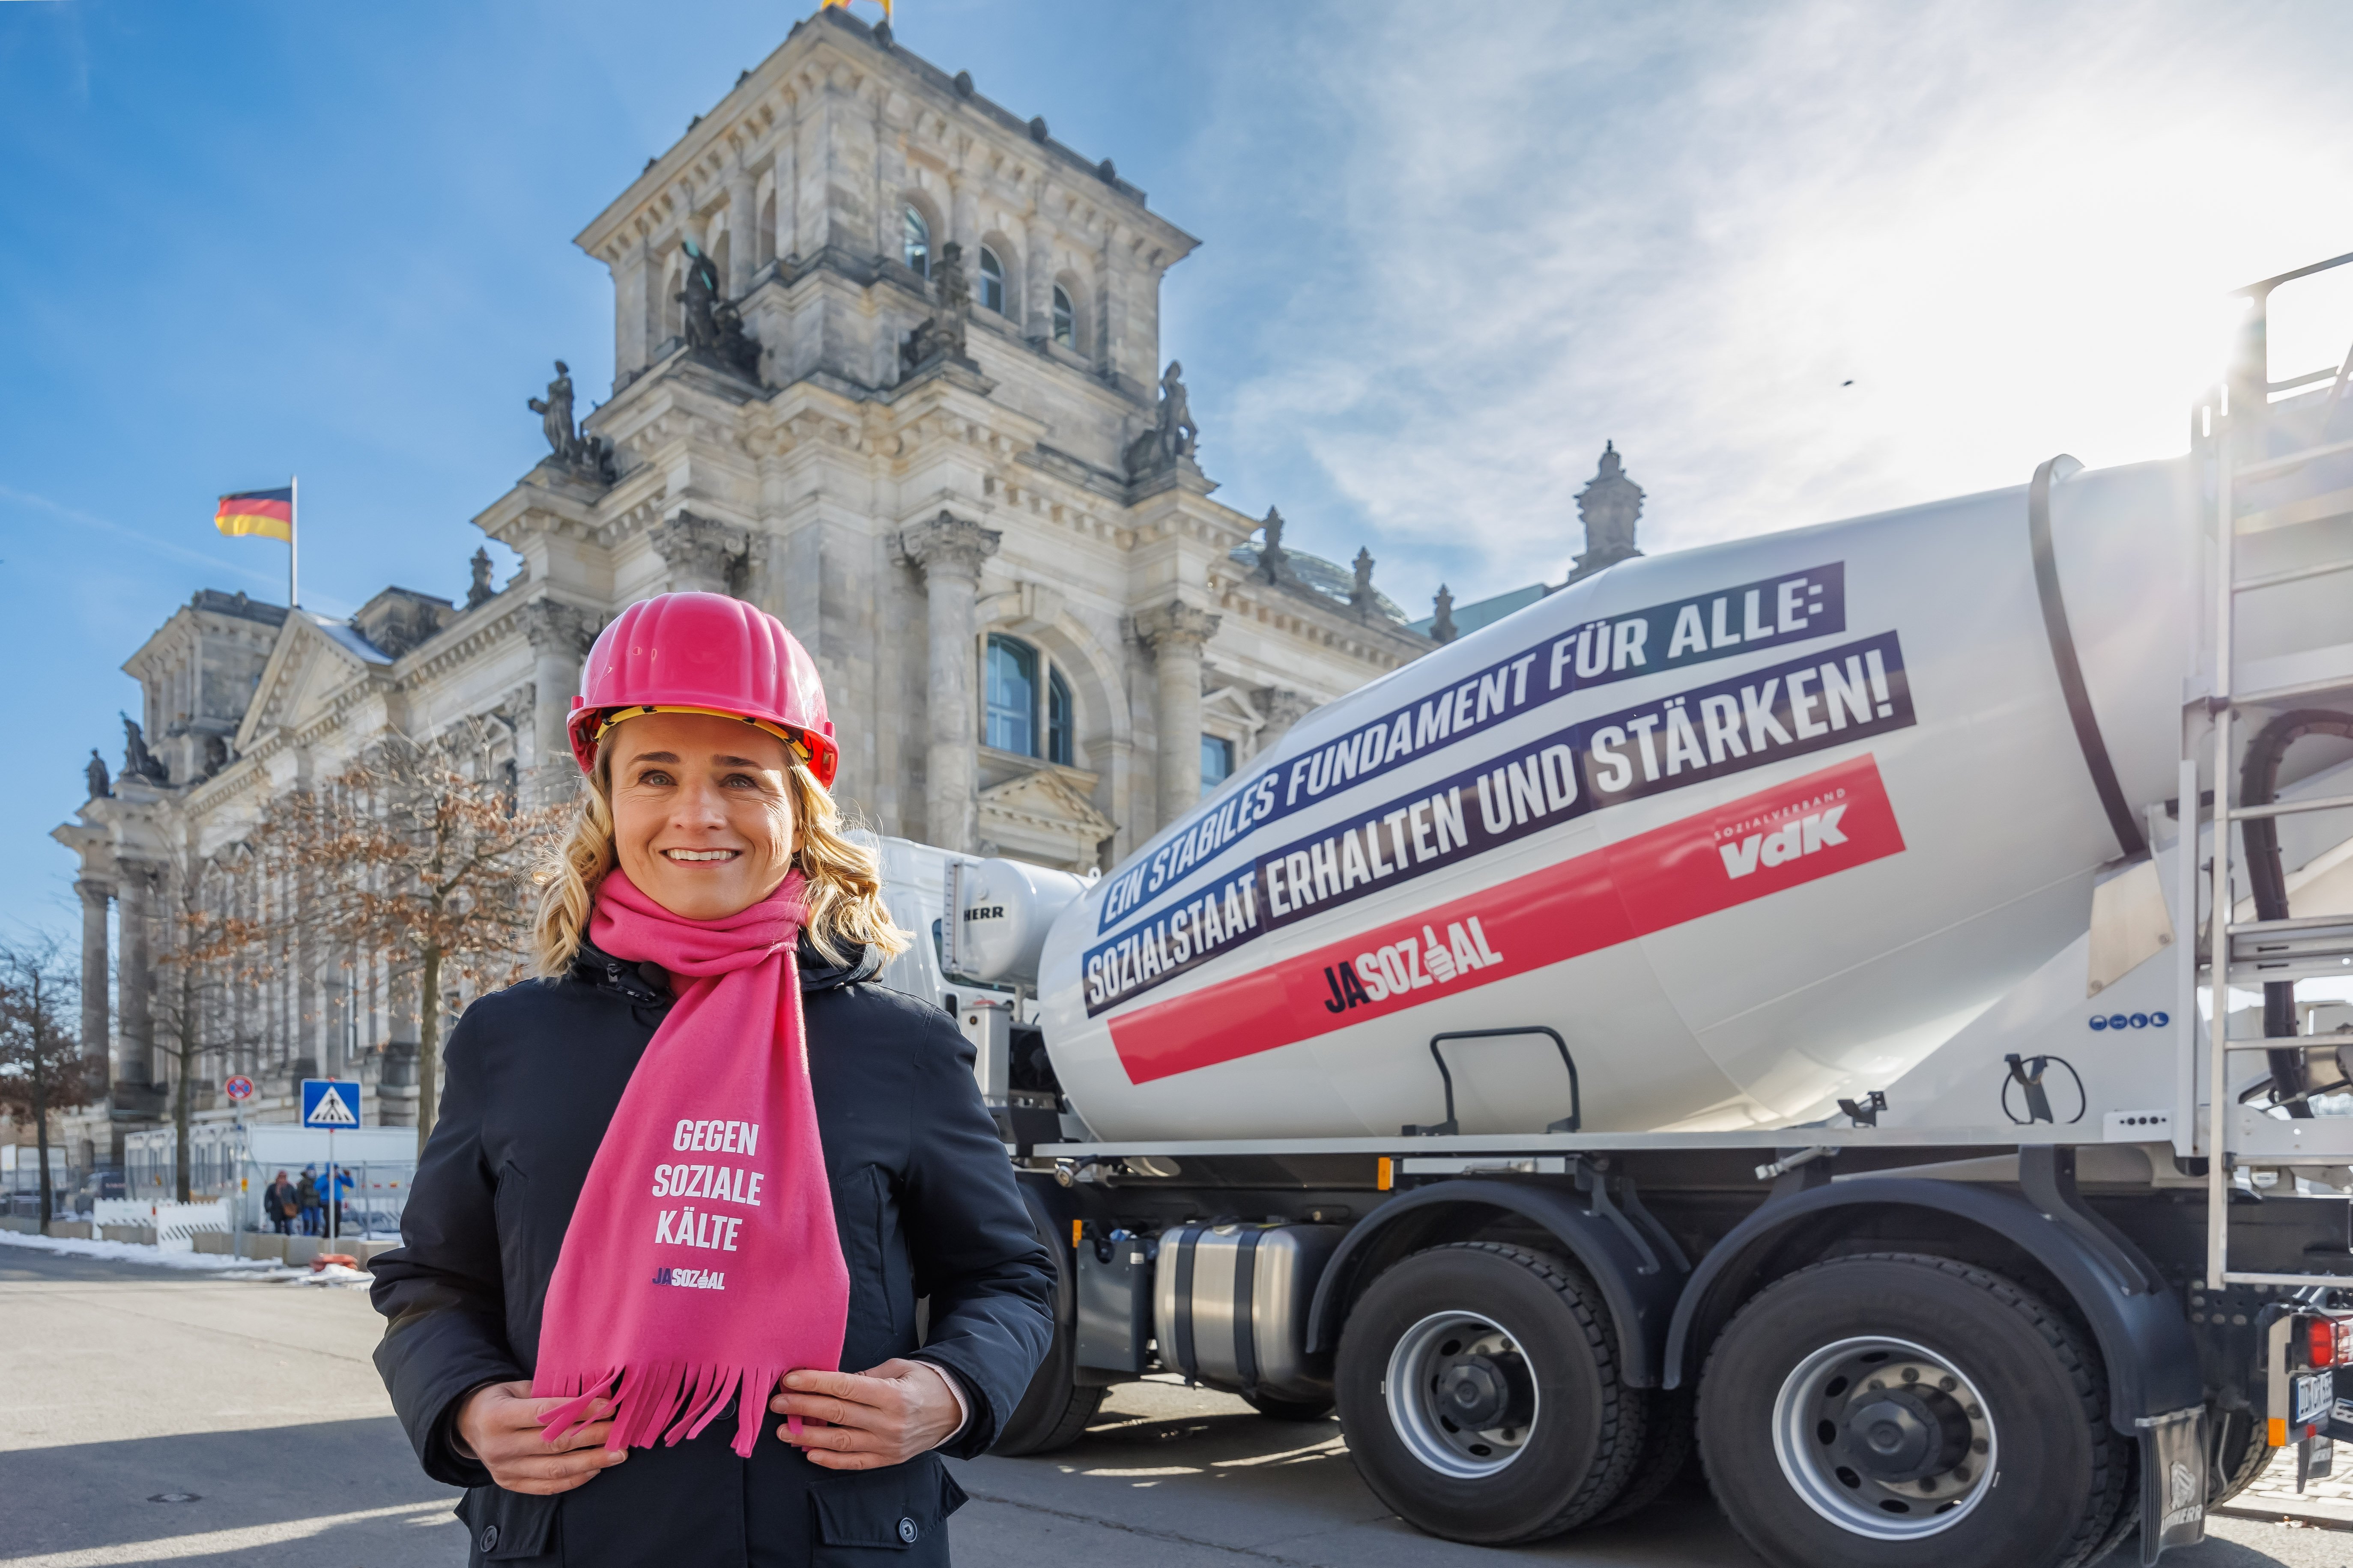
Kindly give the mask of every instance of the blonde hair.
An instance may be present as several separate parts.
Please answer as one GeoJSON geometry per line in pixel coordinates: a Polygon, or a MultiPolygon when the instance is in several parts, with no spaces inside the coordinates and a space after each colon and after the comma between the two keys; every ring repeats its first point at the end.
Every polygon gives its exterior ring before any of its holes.
{"type": "MultiPolygon", "coordinates": [[[[805,878],[808,914],[804,929],[812,947],[830,963],[851,963],[871,944],[887,960],[906,949],[911,938],[893,923],[882,898],[877,855],[846,837],[847,826],[830,794],[800,760],[791,757],[786,771],[786,791],[801,841],[792,858],[805,878]]],[[[610,740],[599,745],[594,770],[583,779],[579,797],[563,838],[543,858],[537,874],[540,890],[533,933],[533,973],[545,977],[567,972],[588,928],[596,887],[617,864],[610,793],[610,740]]]]}

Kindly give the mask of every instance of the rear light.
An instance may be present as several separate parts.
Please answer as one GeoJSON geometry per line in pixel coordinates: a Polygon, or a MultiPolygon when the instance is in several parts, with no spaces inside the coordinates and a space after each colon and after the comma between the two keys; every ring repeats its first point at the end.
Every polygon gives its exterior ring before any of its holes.
{"type": "Polygon", "coordinates": [[[2353,1319],[2313,1315],[2301,1318],[2301,1350],[2303,1365],[2312,1369],[2353,1365],[2353,1319]]]}

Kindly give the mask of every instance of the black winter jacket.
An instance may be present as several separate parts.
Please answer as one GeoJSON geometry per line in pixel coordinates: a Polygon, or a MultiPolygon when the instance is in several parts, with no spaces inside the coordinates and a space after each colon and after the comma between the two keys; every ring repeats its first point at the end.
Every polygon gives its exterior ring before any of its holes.
{"type": "Polygon", "coordinates": [[[870,982],[877,963],[829,966],[804,942],[798,953],[813,1090],[850,1291],[842,1369],[861,1372],[892,1357],[916,1355],[949,1369],[973,1405],[970,1422],[942,1449],[891,1468],[828,1472],[774,1436],[775,1415],[748,1461],[733,1454],[732,1407],[694,1440],[632,1450],[628,1461],[555,1498],[508,1493],[450,1445],[454,1410],[463,1395],[487,1383],[533,1375],[545,1291],[588,1167],[634,1068],[672,999],[660,976],[586,946],[566,976],[520,984],[470,1005],[448,1040],[445,1098],[403,1217],[403,1247],[374,1260],[373,1303],[391,1321],[374,1359],[427,1474],[470,1489],[459,1510],[472,1538],[472,1563],[741,1568],[856,1563],[946,1564],[945,1518],[964,1499],[936,1456],[971,1457],[989,1447],[1050,1345],[1052,1275],[972,1075],[974,1050],[942,1012],[870,982]],[[928,1298],[928,1327],[918,1335],[917,1298],[928,1298]]]}

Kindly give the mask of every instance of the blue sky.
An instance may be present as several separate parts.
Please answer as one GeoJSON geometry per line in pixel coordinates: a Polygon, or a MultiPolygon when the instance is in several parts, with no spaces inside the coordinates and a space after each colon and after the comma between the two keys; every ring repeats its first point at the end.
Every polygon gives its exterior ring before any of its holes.
{"type": "MultiPolygon", "coordinates": [[[[1571,497],[1610,437],[1650,494],[1645,542],[1667,548],[2016,482],[2062,448],[2096,465],[2179,451],[2189,397],[2216,357],[2221,289],[2352,246],[2353,110],[2341,91],[2353,13],[2327,4],[1639,5],[906,0],[900,40],[1092,157],[1108,155],[1204,247],[1170,275],[1163,349],[1186,362],[1207,468],[1244,511],[1281,504],[1298,545],[1344,561],[1368,542],[1388,593],[1419,607],[1443,578],[1463,601],[1558,572],[1577,545],[1571,497]]],[[[18,760],[0,784],[0,927],[71,922],[70,858],[46,837],[81,800],[79,761],[96,744],[112,759],[136,689],[118,667],[198,586],[282,595],[283,551],[210,531],[217,492],[302,476],[305,603],[344,613],[386,584],[461,595],[477,513],[535,460],[537,422],[522,406],[561,354],[589,400],[610,384],[609,284],[569,237],[805,14],[797,5],[528,0],[366,6],[210,0],[0,4],[0,663],[11,671],[18,760]]],[[[2282,323],[2283,355],[2333,362],[2353,331],[2352,296],[2338,317],[2282,323]]]]}

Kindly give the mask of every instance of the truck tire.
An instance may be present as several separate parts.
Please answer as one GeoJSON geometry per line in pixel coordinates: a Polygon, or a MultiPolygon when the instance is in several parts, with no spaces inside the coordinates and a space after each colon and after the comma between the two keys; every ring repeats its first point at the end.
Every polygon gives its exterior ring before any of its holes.
{"type": "Polygon", "coordinates": [[[2250,1411],[2219,1412],[2210,1404],[2208,1413],[2210,1428],[2218,1434],[2210,1463],[2209,1509],[2219,1507],[2254,1483],[2272,1461],[2276,1451],[2270,1448],[2259,1420],[2250,1411]]]}
{"type": "Polygon", "coordinates": [[[1597,1527],[1631,1517],[1654,1502],[1684,1474],[1694,1468],[1696,1458],[1696,1431],[1694,1396],[1688,1387],[1682,1390],[1651,1394],[1645,1438],[1629,1482],[1618,1498],[1588,1522],[1597,1527]]]}
{"type": "Polygon", "coordinates": [[[1712,1346],[1699,1392],[1699,1446],[1715,1498],[1752,1548],[1777,1568],[2077,1568],[2113,1539],[2131,1468],[2129,1444],[2108,1426],[2105,1372],[2093,1350],[2060,1314],[2010,1280],[1940,1257],[1884,1254],[1843,1258],[1807,1268],[1771,1285],[1744,1306],[1712,1346]]]}
{"type": "Polygon", "coordinates": [[[1077,1378],[1073,1263],[1060,1227],[1025,1184],[1022,1194],[1035,1229],[1055,1268],[1054,1330],[1048,1352],[988,1452],[1011,1457],[1048,1452],[1068,1446],[1082,1435],[1109,1390],[1100,1385],[1082,1385],[1077,1378]]]}
{"type": "Polygon", "coordinates": [[[1337,1350],[1335,1393],[1353,1461],[1372,1491],[1399,1516],[1427,1533],[1467,1543],[1503,1545],[1541,1540],[1582,1523],[1609,1505],[1625,1488],[1644,1442],[1646,1397],[1621,1385],[1611,1333],[1590,1279],[1563,1258],[1500,1244],[1464,1242],[1412,1254],[1375,1279],[1350,1311],[1337,1350]]]}
{"type": "Polygon", "coordinates": [[[1050,1383],[1042,1366],[989,1451],[993,1455],[1010,1457],[1046,1453],[1067,1447],[1080,1437],[1098,1410],[1109,1389],[1075,1385],[1066,1379],[1050,1383]]]}

